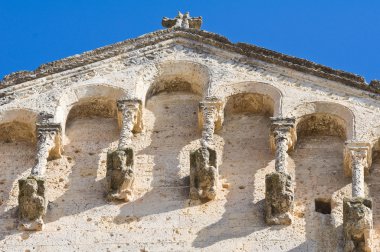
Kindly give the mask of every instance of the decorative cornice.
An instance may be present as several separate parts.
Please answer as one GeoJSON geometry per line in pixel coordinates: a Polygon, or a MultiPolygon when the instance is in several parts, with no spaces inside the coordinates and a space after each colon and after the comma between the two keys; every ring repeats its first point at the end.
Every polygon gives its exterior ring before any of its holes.
{"type": "Polygon", "coordinates": [[[225,50],[243,55],[247,57],[288,68],[326,79],[339,82],[349,86],[370,92],[380,94],[380,88],[373,84],[369,85],[365,82],[364,77],[343,71],[330,68],[307,60],[294,57],[266,49],[253,45],[242,43],[232,43],[226,38],[217,34],[197,29],[171,28],[146,34],[137,38],[127,40],[70,57],[44,64],[33,71],[19,71],[5,76],[0,82],[0,90],[4,88],[50,75],[79,67],[116,56],[120,54],[128,52],[164,41],[179,37],[196,41],[225,50]]]}

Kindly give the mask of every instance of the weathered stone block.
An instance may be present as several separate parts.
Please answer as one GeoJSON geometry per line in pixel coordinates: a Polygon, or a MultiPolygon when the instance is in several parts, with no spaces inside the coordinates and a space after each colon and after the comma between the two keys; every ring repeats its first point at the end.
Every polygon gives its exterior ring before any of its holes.
{"type": "Polygon", "coordinates": [[[373,226],[372,211],[372,200],[364,198],[357,197],[352,199],[344,198],[343,203],[343,229],[344,233],[345,245],[344,249],[346,252],[353,251],[366,252],[371,251],[373,226]]]}
{"type": "Polygon", "coordinates": [[[195,200],[198,199],[205,199],[210,200],[214,199],[216,195],[217,181],[218,175],[217,162],[217,158],[216,151],[210,148],[200,148],[195,151],[190,153],[190,198],[195,200]]]}
{"type": "Polygon", "coordinates": [[[19,188],[19,195],[18,199],[19,207],[19,214],[20,220],[19,229],[24,230],[42,230],[43,226],[43,222],[42,218],[46,212],[47,202],[45,199],[45,182],[44,178],[32,176],[18,180],[19,188]]]}
{"type": "Polygon", "coordinates": [[[267,224],[274,225],[272,224],[281,225],[290,225],[292,222],[292,214],[294,198],[294,194],[291,175],[280,172],[274,172],[266,175],[265,186],[266,190],[265,193],[266,204],[265,208],[266,220],[267,224]]]}
{"type": "Polygon", "coordinates": [[[118,149],[115,151],[109,151],[107,154],[107,170],[106,174],[108,185],[108,191],[107,200],[118,200],[131,201],[133,198],[133,190],[134,178],[135,178],[133,169],[134,161],[134,153],[133,149],[129,147],[130,148],[118,149]]]}

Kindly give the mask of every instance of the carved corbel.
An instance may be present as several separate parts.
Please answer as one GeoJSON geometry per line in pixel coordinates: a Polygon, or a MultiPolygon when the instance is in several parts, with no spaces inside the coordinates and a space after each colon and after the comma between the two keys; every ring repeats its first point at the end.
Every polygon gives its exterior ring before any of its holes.
{"type": "Polygon", "coordinates": [[[143,126],[142,123],[142,104],[141,100],[135,99],[124,99],[117,102],[118,109],[119,113],[118,114],[119,124],[121,128],[119,142],[117,150],[109,151],[107,155],[107,171],[106,175],[108,183],[108,189],[107,200],[122,200],[127,202],[133,200],[133,186],[135,177],[134,172],[134,149],[132,145],[132,141],[133,133],[141,132],[143,126]]]}
{"type": "Polygon", "coordinates": [[[126,202],[133,200],[133,188],[135,176],[134,173],[134,152],[133,148],[129,147],[123,149],[121,148],[107,153],[107,169],[106,176],[108,184],[108,189],[107,200],[111,201],[114,200],[122,200],[126,202]]]}
{"type": "Polygon", "coordinates": [[[216,196],[216,192],[218,181],[218,177],[217,154],[214,147],[213,135],[216,129],[219,130],[222,126],[223,117],[222,106],[222,102],[214,97],[209,97],[199,103],[199,112],[198,114],[199,124],[202,130],[201,148],[191,152],[190,155],[190,198],[195,200],[200,199],[213,200],[216,196]]]}
{"type": "Polygon", "coordinates": [[[47,202],[45,198],[45,177],[48,159],[58,158],[61,157],[62,146],[61,143],[61,128],[60,124],[52,123],[51,120],[53,116],[42,112],[40,115],[39,121],[36,126],[37,134],[37,153],[34,167],[32,168],[31,175],[18,181],[19,185],[19,198],[18,196],[20,222],[19,229],[24,230],[42,230],[43,226],[43,221],[42,219],[46,212],[47,202]]]}
{"type": "Polygon", "coordinates": [[[352,175],[352,199],[345,198],[343,202],[343,226],[345,245],[345,251],[371,251],[373,230],[372,203],[372,199],[365,197],[365,184],[364,179],[365,175],[368,175],[372,160],[372,149],[370,143],[358,142],[346,142],[344,152],[344,159],[345,175],[352,175]]]}
{"type": "Polygon", "coordinates": [[[266,175],[265,184],[266,191],[265,192],[265,214],[266,222],[271,225],[290,225],[292,222],[292,215],[294,200],[294,194],[292,177],[287,171],[287,160],[288,156],[287,152],[294,147],[296,140],[295,126],[295,118],[271,118],[272,123],[271,128],[270,141],[271,147],[275,152],[275,172],[266,175]]]}
{"type": "Polygon", "coordinates": [[[19,207],[18,211],[20,220],[19,225],[19,230],[35,231],[39,231],[43,229],[43,222],[42,217],[45,215],[47,206],[47,201],[45,198],[45,179],[42,177],[32,176],[22,179],[18,180],[19,190],[19,194],[18,199],[19,207]]]}
{"type": "Polygon", "coordinates": [[[350,252],[353,251],[368,252],[372,251],[373,233],[373,227],[372,204],[372,199],[363,198],[359,197],[348,199],[350,198],[344,198],[343,203],[343,218],[344,246],[344,251],[350,252]]]}

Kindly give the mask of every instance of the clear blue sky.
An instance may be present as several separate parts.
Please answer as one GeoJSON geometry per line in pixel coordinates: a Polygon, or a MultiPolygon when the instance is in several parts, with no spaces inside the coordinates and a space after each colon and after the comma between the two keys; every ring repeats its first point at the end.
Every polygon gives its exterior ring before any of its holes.
{"type": "Polygon", "coordinates": [[[204,22],[202,29],[224,35],[233,42],[246,42],[301,58],[305,58],[318,63],[364,76],[367,81],[380,78],[380,0],[374,0],[264,0],[218,0],[143,0],[137,1],[127,0],[0,0],[0,25],[1,29],[0,46],[0,78],[9,73],[20,70],[33,70],[41,64],[134,37],[160,29],[162,16],[174,17],[178,10],[189,11],[192,16],[203,16],[204,22]]]}

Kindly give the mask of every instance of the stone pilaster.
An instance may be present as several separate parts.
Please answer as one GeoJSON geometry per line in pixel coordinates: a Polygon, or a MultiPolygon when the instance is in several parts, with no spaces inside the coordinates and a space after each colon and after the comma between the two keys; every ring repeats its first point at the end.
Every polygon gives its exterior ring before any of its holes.
{"type": "Polygon", "coordinates": [[[372,162],[372,158],[371,147],[369,143],[357,142],[346,142],[345,146],[344,155],[344,171],[346,176],[352,176],[352,197],[364,197],[365,191],[364,176],[369,174],[369,169],[372,162]]]}
{"type": "Polygon", "coordinates": [[[199,117],[199,125],[201,126],[202,130],[201,148],[190,153],[190,199],[202,199],[211,200],[215,198],[218,180],[217,155],[215,149],[213,135],[216,129],[220,129],[222,122],[222,102],[215,98],[208,97],[205,101],[200,102],[198,115],[199,117]]]}
{"type": "Polygon", "coordinates": [[[20,220],[19,229],[24,230],[42,230],[43,226],[43,222],[42,218],[46,212],[47,202],[45,198],[45,177],[48,159],[57,158],[61,156],[62,147],[61,146],[61,129],[60,124],[51,123],[52,115],[42,113],[37,124],[37,151],[35,164],[31,171],[31,175],[18,181],[19,187],[19,195],[18,199],[19,207],[19,214],[20,220]]]}
{"type": "Polygon", "coordinates": [[[266,175],[266,202],[265,206],[266,220],[267,224],[288,225],[292,224],[292,216],[294,197],[293,183],[290,175],[287,171],[287,160],[288,156],[287,152],[292,148],[293,148],[296,141],[296,136],[294,128],[295,120],[294,118],[271,118],[272,122],[270,140],[272,150],[275,152],[275,172],[266,175]]]}
{"type": "Polygon", "coordinates": [[[118,148],[124,148],[131,145],[132,141],[133,133],[141,132],[142,128],[142,104],[141,100],[135,99],[126,99],[122,100],[118,100],[117,102],[119,127],[120,125],[121,129],[118,148]]]}
{"type": "Polygon", "coordinates": [[[345,146],[344,156],[345,170],[345,175],[352,175],[352,199],[345,198],[343,202],[343,227],[345,243],[345,251],[371,251],[373,227],[372,208],[372,200],[365,197],[365,187],[364,176],[369,174],[369,167],[370,169],[372,159],[371,154],[371,147],[369,143],[355,142],[347,142],[345,146]]]}
{"type": "Polygon", "coordinates": [[[42,123],[37,125],[37,152],[35,164],[31,172],[31,176],[44,176],[46,172],[47,162],[50,157],[52,159],[61,157],[61,129],[60,124],[50,123],[42,123]]]}
{"type": "Polygon", "coordinates": [[[133,186],[135,177],[133,169],[134,167],[134,150],[132,144],[133,133],[141,132],[142,128],[142,101],[135,99],[127,99],[123,100],[119,100],[117,104],[119,112],[118,116],[121,129],[118,147],[117,150],[109,151],[107,154],[107,171],[106,175],[108,184],[108,189],[107,200],[116,200],[131,201],[133,198],[133,186]]]}

